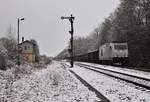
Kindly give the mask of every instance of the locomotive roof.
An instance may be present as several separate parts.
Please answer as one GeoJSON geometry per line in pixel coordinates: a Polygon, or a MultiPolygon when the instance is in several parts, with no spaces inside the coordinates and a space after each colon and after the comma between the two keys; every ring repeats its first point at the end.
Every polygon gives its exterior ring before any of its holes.
{"type": "Polygon", "coordinates": [[[104,45],[113,44],[127,44],[127,42],[112,42],[108,43],[105,43],[102,45],[100,47],[104,45]]]}
{"type": "Polygon", "coordinates": [[[110,42],[113,43],[127,43],[127,42],[115,41],[110,42]]]}

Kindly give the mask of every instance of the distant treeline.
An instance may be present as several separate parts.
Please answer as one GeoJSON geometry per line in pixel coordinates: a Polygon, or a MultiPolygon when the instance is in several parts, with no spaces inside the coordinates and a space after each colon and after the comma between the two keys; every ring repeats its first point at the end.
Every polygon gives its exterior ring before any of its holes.
{"type": "MultiPolygon", "coordinates": [[[[89,51],[95,50],[99,48],[102,44],[107,43],[114,41],[123,42],[127,42],[129,47],[129,56],[130,64],[131,66],[146,67],[150,66],[150,0],[120,0],[120,4],[112,14],[107,18],[105,20],[103,23],[98,25],[98,27],[93,30],[89,36],[82,38],[84,37],[76,37],[74,40],[74,55],[76,55],[86,53],[89,51]]],[[[68,56],[67,50],[65,50],[61,52],[57,57],[64,58],[62,57],[68,56]]]]}

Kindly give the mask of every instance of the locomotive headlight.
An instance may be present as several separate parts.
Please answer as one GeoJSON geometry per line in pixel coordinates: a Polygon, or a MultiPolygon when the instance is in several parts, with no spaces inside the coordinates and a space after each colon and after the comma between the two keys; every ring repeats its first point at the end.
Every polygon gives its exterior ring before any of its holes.
{"type": "Polygon", "coordinates": [[[123,51],[121,50],[118,52],[123,53],[123,51]]]}
{"type": "Polygon", "coordinates": [[[125,54],[123,50],[120,50],[118,51],[119,57],[124,57],[125,54]]]}

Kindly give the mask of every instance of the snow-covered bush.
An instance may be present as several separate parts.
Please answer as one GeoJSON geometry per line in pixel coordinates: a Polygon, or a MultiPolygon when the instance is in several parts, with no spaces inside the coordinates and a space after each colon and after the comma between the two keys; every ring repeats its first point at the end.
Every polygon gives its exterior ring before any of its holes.
{"type": "Polygon", "coordinates": [[[11,92],[10,93],[14,79],[14,76],[10,70],[4,71],[0,70],[0,102],[6,102],[6,99],[10,96],[11,92]]]}
{"type": "Polygon", "coordinates": [[[51,64],[52,60],[51,58],[46,56],[47,55],[42,55],[41,54],[39,63],[42,64],[47,64],[45,65],[51,64]]]}
{"type": "Polygon", "coordinates": [[[54,72],[52,78],[53,81],[53,85],[58,86],[61,78],[60,74],[56,72],[54,72]]]}
{"type": "Polygon", "coordinates": [[[7,51],[4,47],[0,41],[0,69],[2,70],[6,70],[6,63],[7,51]]]}
{"type": "Polygon", "coordinates": [[[0,69],[2,70],[6,70],[6,62],[4,56],[0,54],[0,69]]]}
{"type": "Polygon", "coordinates": [[[7,69],[12,69],[10,68],[15,67],[15,62],[11,60],[8,60],[7,58],[6,65],[7,69]]]}

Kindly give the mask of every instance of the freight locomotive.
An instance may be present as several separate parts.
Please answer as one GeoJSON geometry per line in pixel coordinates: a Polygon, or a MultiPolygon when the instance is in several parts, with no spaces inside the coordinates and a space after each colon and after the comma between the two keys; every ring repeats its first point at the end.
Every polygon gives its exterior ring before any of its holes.
{"type": "Polygon", "coordinates": [[[110,64],[114,65],[115,64],[124,65],[128,64],[128,47],[127,43],[117,43],[111,42],[113,43],[107,43],[99,47],[99,49],[94,51],[89,52],[85,54],[74,56],[74,60],[77,61],[88,62],[95,63],[106,64],[110,64]]]}

